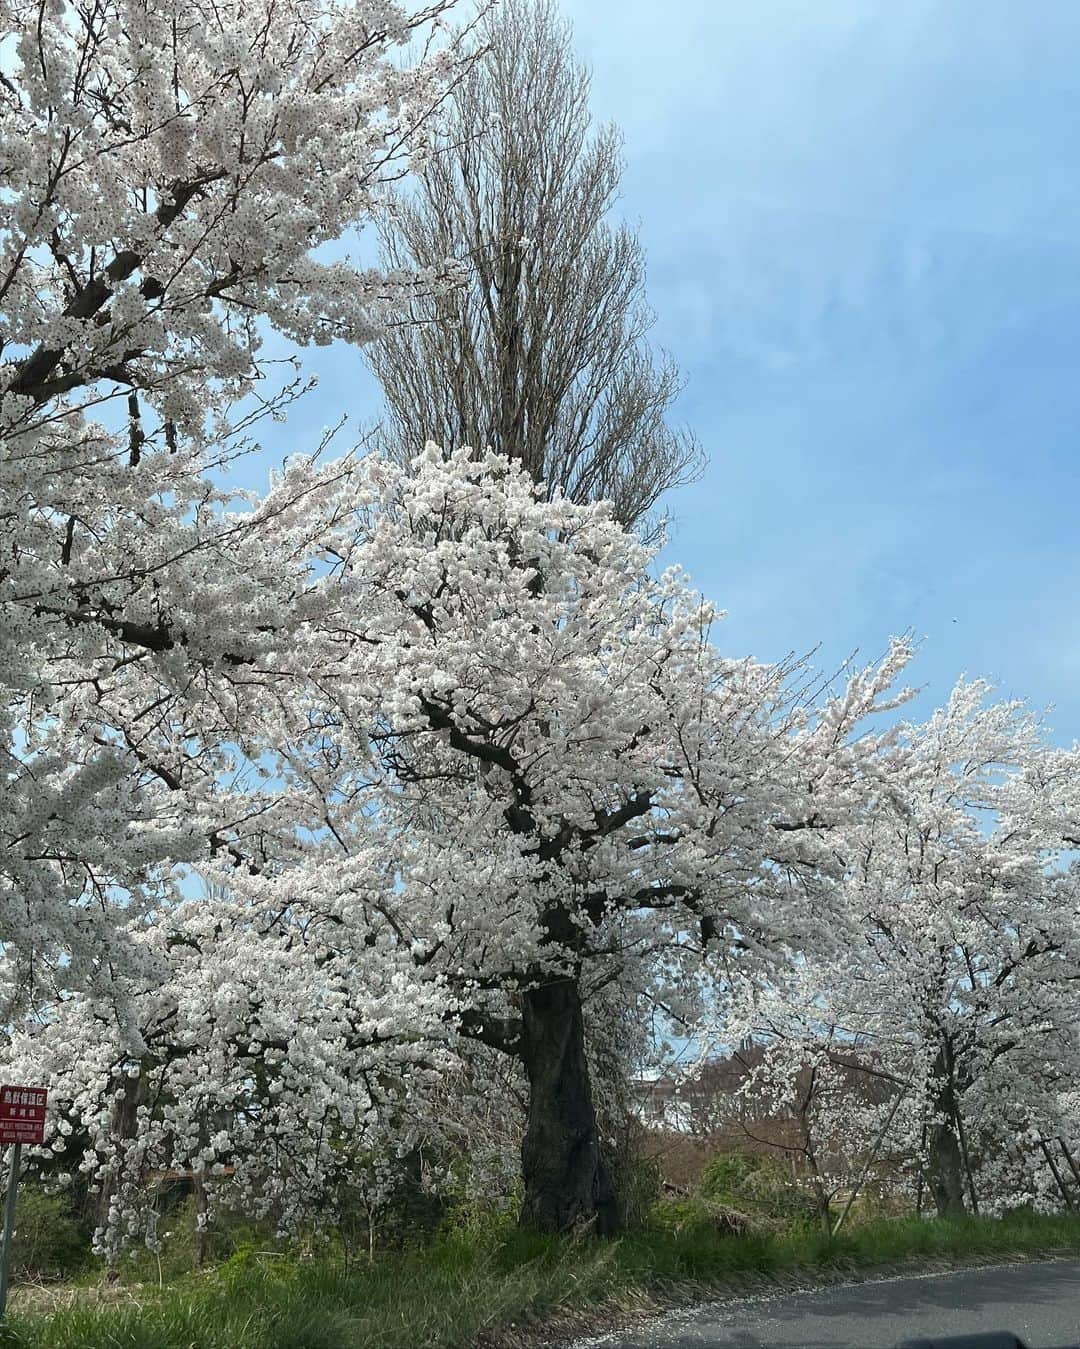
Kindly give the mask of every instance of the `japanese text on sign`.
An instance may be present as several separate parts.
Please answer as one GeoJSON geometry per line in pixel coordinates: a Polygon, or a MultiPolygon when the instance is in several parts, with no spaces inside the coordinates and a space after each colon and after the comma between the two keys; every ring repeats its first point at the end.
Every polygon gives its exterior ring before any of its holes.
{"type": "Polygon", "coordinates": [[[48,1090],[41,1088],[3,1084],[0,1088],[0,1145],[15,1143],[26,1144],[39,1144],[43,1142],[48,1090]]]}

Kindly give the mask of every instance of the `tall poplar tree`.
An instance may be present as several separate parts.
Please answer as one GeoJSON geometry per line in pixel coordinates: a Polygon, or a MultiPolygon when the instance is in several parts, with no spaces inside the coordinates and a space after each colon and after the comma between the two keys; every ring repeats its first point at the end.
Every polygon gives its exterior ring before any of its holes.
{"type": "Polygon", "coordinates": [[[487,52],[449,96],[443,142],[381,228],[385,263],[410,270],[457,258],[470,266],[469,284],[439,296],[417,295],[408,317],[365,352],[386,398],[385,443],[407,459],[426,441],[491,449],[521,461],[534,480],[578,503],[609,498],[621,524],[632,528],[646,518],[666,490],[694,479],[703,459],[695,438],[668,421],[681,384],[677,367],[646,344],[653,317],[644,299],[645,259],[635,230],[610,218],[622,172],[620,132],[611,125],[595,125],[589,110],[590,75],[573,53],[571,28],[549,0],[504,0],[482,19],[478,35],[487,52]]]}

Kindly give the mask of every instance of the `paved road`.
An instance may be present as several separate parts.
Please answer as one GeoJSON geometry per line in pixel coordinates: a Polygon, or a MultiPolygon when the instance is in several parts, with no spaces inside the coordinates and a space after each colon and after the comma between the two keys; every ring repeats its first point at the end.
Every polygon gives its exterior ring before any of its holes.
{"type": "Polygon", "coordinates": [[[977,1331],[1012,1330],[1032,1349],[1080,1344],[1080,1262],[1070,1260],[1009,1265],[834,1286],[803,1292],[714,1303],[669,1314],[638,1329],[580,1341],[575,1349],[728,1349],[891,1349],[902,1339],[921,1335],[973,1333],[977,1331]]]}

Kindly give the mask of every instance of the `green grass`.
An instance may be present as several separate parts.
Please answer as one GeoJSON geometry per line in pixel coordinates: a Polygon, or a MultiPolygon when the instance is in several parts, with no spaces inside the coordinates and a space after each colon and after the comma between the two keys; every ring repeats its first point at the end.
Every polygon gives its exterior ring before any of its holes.
{"type": "Polygon", "coordinates": [[[950,1221],[909,1219],[877,1221],[845,1230],[832,1239],[813,1229],[776,1236],[750,1236],[727,1238],[692,1229],[661,1239],[648,1229],[626,1235],[620,1242],[616,1265],[621,1276],[656,1283],[700,1282],[710,1284],[804,1273],[866,1269],[910,1261],[931,1262],[1042,1254],[1052,1251],[1080,1251],[1080,1216],[1016,1214],[1002,1220],[972,1218],[950,1221]]]}
{"type": "Polygon", "coordinates": [[[410,1256],[386,1257],[347,1273],[328,1264],[237,1258],[212,1273],[189,1277],[150,1295],[143,1305],[79,1305],[37,1317],[15,1315],[0,1331],[0,1349],[459,1349],[492,1341],[513,1326],[538,1325],[555,1314],[585,1314],[606,1304],[641,1305],[647,1296],[670,1297],[673,1288],[724,1286],[766,1278],[864,1269],[911,1260],[931,1262],[1080,1250],[1080,1217],[1019,1215],[1001,1221],[973,1219],[958,1222],[892,1221],[857,1227],[833,1240],[809,1232],[776,1237],[726,1237],[702,1228],[675,1232],[644,1228],[612,1243],[550,1239],[513,1230],[449,1236],[410,1256]]]}

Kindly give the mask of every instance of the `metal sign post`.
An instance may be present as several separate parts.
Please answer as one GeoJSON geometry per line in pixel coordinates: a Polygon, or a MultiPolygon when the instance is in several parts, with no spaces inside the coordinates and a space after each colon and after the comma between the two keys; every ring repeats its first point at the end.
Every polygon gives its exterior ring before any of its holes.
{"type": "Polygon", "coordinates": [[[4,1316],[6,1309],[21,1157],[22,1144],[41,1144],[44,1140],[44,1127],[48,1092],[42,1088],[5,1085],[0,1087],[0,1146],[12,1144],[3,1214],[2,1243],[0,1247],[0,1319],[4,1316]]]}
{"type": "Polygon", "coordinates": [[[8,1291],[12,1243],[15,1227],[15,1212],[21,1156],[21,1144],[15,1143],[11,1149],[8,1178],[4,1204],[2,1247],[0,1251],[0,1319],[5,1315],[8,1291]]]}

